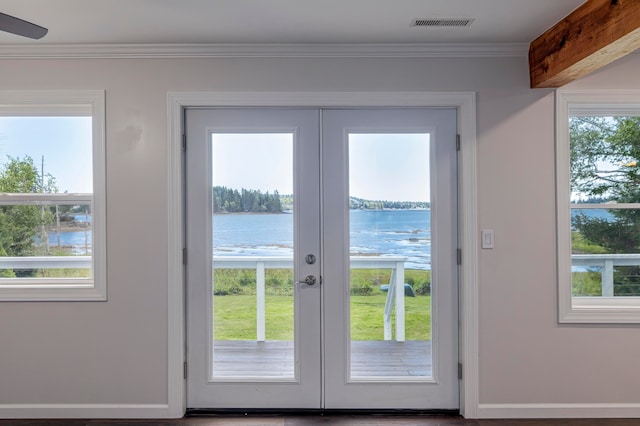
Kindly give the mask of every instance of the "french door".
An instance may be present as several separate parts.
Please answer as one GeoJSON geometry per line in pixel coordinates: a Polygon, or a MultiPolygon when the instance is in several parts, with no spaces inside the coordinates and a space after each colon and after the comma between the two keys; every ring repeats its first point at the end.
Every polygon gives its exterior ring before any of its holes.
{"type": "Polygon", "coordinates": [[[458,409],[458,394],[456,225],[457,221],[456,110],[428,108],[361,109],[199,108],[185,111],[187,142],[185,162],[186,179],[187,301],[187,407],[194,408],[458,409]]]}

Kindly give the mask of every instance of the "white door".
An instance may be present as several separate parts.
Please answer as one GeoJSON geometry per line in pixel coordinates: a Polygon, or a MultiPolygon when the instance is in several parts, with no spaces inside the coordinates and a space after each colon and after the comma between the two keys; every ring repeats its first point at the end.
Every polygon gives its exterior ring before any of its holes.
{"type": "Polygon", "coordinates": [[[456,200],[455,109],[210,109],[188,109],[185,116],[187,138],[186,161],[187,316],[188,408],[303,408],[458,409],[457,350],[456,200]]]}
{"type": "Polygon", "coordinates": [[[321,402],[320,269],[319,131],[319,114],[317,110],[196,109],[186,111],[186,129],[188,140],[186,158],[187,254],[187,359],[188,365],[187,395],[189,408],[276,408],[287,407],[298,408],[319,407],[321,402]],[[316,277],[317,284],[292,284],[307,276],[316,277]],[[316,257],[316,262],[305,262],[306,255],[316,257]],[[275,200],[285,194],[278,207],[275,200]]]}
{"type": "Polygon", "coordinates": [[[371,109],[367,110],[328,110],[323,112],[323,186],[323,219],[324,405],[333,408],[456,409],[458,405],[457,350],[457,222],[456,111],[452,109],[371,109]]]}

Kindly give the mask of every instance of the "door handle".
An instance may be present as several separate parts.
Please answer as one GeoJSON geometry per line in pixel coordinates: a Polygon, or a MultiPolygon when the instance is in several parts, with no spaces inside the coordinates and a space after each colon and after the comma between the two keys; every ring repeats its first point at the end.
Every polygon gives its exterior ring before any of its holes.
{"type": "Polygon", "coordinates": [[[304,280],[298,281],[295,282],[296,286],[298,284],[307,284],[308,286],[312,286],[316,284],[317,280],[315,276],[313,275],[309,275],[305,277],[304,280]]]}

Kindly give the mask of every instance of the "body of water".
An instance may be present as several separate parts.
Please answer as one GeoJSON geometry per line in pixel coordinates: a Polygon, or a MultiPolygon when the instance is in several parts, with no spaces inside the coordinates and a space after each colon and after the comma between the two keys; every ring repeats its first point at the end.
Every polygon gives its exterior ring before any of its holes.
{"type": "Polygon", "coordinates": [[[615,221],[615,217],[612,213],[612,209],[580,209],[578,206],[580,205],[571,205],[571,215],[572,219],[578,216],[583,215],[590,219],[594,218],[603,219],[607,221],[615,221]]]}
{"type": "MultiPolygon", "coordinates": [[[[74,254],[85,254],[85,247],[89,252],[91,251],[92,235],[91,228],[86,231],[70,231],[60,232],[60,236],[59,245],[67,247],[72,246],[74,254]]],[[[49,245],[55,248],[58,244],[58,234],[54,231],[49,233],[49,245]]]]}
{"type": "Polygon", "coordinates": [[[74,254],[79,255],[89,254],[91,252],[92,238],[92,232],[91,228],[86,229],[82,229],[83,223],[91,223],[91,216],[89,215],[79,214],[74,216],[74,220],[79,225],[77,230],[60,232],[58,237],[58,233],[54,231],[50,231],[48,234],[48,238],[50,247],[57,247],[59,243],[63,247],[71,247],[74,254]]]}
{"type": "MultiPolygon", "coordinates": [[[[430,221],[430,210],[385,210],[381,211],[361,210],[350,210],[350,250],[353,255],[390,255],[407,257],[406,268],[429,269],[431,244],[430,221]]],[[[213,237],[214,255],[293,256],[293,214],[220,214],[213,217],[213,237]]]]}
{"type": "MultiPolygon", "coordinates": [[[[430,210],[350,210],[350,251],[352,255],[376,255],[403,256],[407,258],[406,268],[430,269],[431,251],[430,210]]],[[[293,214],[217,214],[213,216],[213,236],[214,256],[224,256],[250,255],[257,256],[293,256],[293,214]]],[[[60,244],[67,247],[72,246],[74,254],[85,254],[85,248],[91,251],[92,231],[79,230],[60,233],[60,244]]],[[[49,245],[55,247],[58,243],[57,232],[49,232],[49,245]]],[[[76,222],[90,221],[90,217],[78,216],[76,222]]]]}

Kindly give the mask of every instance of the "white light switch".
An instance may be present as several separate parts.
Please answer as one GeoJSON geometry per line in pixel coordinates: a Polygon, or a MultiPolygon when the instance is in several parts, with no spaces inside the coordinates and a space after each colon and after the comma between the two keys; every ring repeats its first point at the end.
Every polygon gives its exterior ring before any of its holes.
{"type": "Polygon", "coordinates": [[[493,249],[494,247],[494,231],[492,230],[482,230],[481,233],[481,247],[484,249],[493,249]]]}

